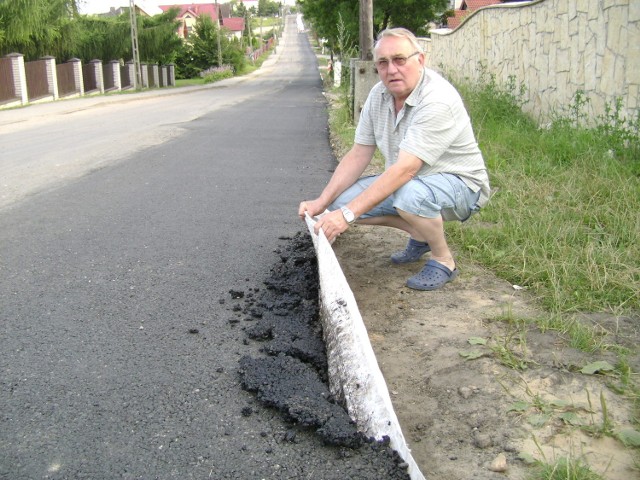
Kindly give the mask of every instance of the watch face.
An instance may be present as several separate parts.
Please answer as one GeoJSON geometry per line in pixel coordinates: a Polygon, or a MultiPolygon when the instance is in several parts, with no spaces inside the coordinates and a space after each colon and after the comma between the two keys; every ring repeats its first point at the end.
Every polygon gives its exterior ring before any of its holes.
{"type": "Polygon", "coordinates": [[[355,219],[355,216],[353,212],[347,208],[345,207],[344,206],[341,210],[345,219],[348,223],[352,223],[355,219]]]}

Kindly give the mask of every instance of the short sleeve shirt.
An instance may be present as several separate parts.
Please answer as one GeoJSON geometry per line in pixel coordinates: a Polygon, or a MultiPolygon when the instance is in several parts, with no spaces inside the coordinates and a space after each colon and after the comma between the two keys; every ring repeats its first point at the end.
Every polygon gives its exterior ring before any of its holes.
{"type": "Polygon", "coordinates": [[[457,174],[474,192],[481,191],[478,206],[483,206],[488,201],[490,192],[489,181],[483,158],[474,135],[469,117],[459,94],[453,86],[435,71],[425,68],[416,87],[407,99],[401,111],[396,116],[393,97],[381,81],[375,85],[369,94],[362,111],[355,135],[355,142],[364,145],[376,145],[384,157],[386,168],[396,163],[400,149],[419,158],[425,163],[417,174],[421,176],[439,173],[457,174]]]}

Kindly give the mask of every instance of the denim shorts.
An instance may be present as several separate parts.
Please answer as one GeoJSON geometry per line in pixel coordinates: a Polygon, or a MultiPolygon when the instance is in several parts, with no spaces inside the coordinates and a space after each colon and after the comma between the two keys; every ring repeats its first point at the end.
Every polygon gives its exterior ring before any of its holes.
{"type": "MultiPolygon", "coordinates": [[[[429,218],[435,218],[442,216],[445,221],[457,220],[462,222],[468,219],[471,215],[479,210],[477,203],[481,192],[473,192],[457,175],[441,173],[431,175],[415,177],[374,208],[359,217],[363,219],[391,215],[398,215],[397,209],[419,216],[429,218]]],[[[377,179],[378,175],[361,178],[344,192],[329,206],[329,210],[335,210],[347,204],[366,189],[377,179]]]]}

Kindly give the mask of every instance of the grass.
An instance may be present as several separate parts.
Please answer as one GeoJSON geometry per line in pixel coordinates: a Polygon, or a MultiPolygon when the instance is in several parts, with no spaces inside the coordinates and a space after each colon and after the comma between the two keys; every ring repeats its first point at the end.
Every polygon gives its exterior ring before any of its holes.
{"type": "Polygon", "coordinates": [[[185,79],[176,79],[176,87],[183,87],[187,86],[204,85],[205,83],[204,78],[198,77],[199,78],[185,79]]]}
{"type": "Polygon", "coordinates": [[[498,275],[514,284],[529,287],[549,312],[560,314],[583,312],[607,312],[622,314],[640,310],[640,214],[640,140],[638,136],[638,122],[622,123],[617,116],[594,128],[587,128],[566,119],[559,119],[543,129],[521,112],[518,91],[499,92],[491,81],[473,88],[466,86],[460,88],[468,106],[491,177],[494,194],[489,205],[481,214],[464,226],[454,225],[448,231],[453,241],[471,257],[489,267],[498,275]]]}
{"type": "Polygon", "coordinates": [[[551,463],[539,462],[533,469],[533,471],[529,478],[532,480],[602,480],[604,477],[592,471],[588,464],[577,458],[562,457],[551,463]]]}

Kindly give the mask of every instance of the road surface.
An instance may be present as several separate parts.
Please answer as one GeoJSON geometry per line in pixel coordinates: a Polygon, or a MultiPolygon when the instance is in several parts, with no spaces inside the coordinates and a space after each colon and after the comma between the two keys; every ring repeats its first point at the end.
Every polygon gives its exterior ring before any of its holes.
{"type": "Polygon", "coordinates": [[[276,251],[305,227],[296,216],[299,199],[319,192],[334,166],[327,135],[327,116],[315,59],[305,34],[298,34],[292,17],[277,55],[256,75],[209,86],[55,102],[0,113],[0,479],[150,478],[155,479],[305,479],[388,478],[372,449],[353,450],[326,446],[312,429],[298,428],[294,437],[282,413],[263,407],[254,393],[243,390],[238,372],[240,357],[259,356],[260,343],[247,340],[229,291],[257,292],[274,264],[282,263],[276,251]]]}

